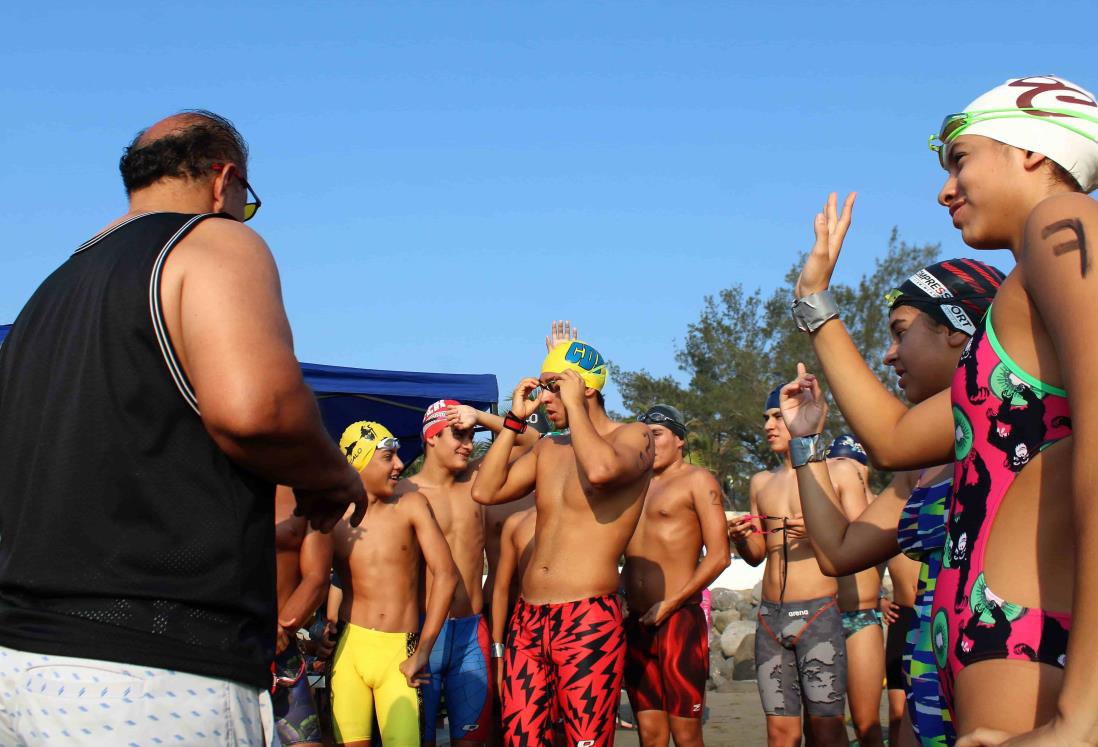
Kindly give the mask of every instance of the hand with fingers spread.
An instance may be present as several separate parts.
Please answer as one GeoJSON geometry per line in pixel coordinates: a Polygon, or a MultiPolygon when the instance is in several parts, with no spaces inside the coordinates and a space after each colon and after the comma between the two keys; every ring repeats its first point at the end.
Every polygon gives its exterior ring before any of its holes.
{"type": "Polygon", "coordinates": [[[466,405],[459,405],[455,407],[449,407],[446,412],[446,417],[448,425],[456,431],[466,431],[475,427],[478,422],[478,411],[473,407],[466,405]]]}
{"type": "Polygon", "coordinates": [[[541,382],[535,378],[525,378],[517,385],[512,394],[511,411],[515,417],[524,420],[537,410],[540,405],[537,397],[531,397],[541,386],[541,382]]]}
{"type": "Polygon", "coordinates": [[[579,336],[578,327],[572,327],[570,321],[566,320],[557,320],[552,322],[550,335],[546,336],[545,340],[547,352],[551,352],[556,346],[562,343],[577,340],[579,336]]]}
{"type": "Polygon", "coordinates": [[[783,420],[792,437],[803,437],[822,433],[826,421],[828,408],[816,375],[807,372],[804,363],[798,363],[797,370],[798,374],[797,379],[783,387],[780,394],[780,407],[783,420]]]}
{"type": "Polygon", "coordinates": [[[804,266],[795,285],[795,294],[797,298],[802,298],[827,289],[834,271],[843,242],[850,225],[856,193],[850,193],[845,199],[841,214],[837,211],[837,193],[831,193],[828,197],[822,212],[817,214],[814,221],[815,243],[808,255],[804,266]]]}

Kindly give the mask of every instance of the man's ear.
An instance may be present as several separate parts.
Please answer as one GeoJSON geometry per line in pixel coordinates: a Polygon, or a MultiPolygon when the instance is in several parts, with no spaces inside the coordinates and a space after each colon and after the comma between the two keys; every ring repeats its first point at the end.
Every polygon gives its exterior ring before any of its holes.
{"type": "Polygon", "coordinates": [[[214,172],[215,176],[210,183],[210,194],[212,201],[212,212],[218,213],[225,211],[225,206],[227,203],[227,194],[231,176],[231,171],[237,168],[235,165],[227,162],[222,168],[214,172]]]}

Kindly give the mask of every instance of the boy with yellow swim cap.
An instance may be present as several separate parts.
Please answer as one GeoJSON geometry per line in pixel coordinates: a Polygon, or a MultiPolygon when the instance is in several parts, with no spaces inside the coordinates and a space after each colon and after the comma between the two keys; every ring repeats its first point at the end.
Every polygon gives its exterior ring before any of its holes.
{"type": "Polygon", "coordinates": [[[544,361],[540,378],[526,378],[517,385],[502,430],[483,460],[472,491],[474,500],[486,504],[510,502],[535,491],[537,518],[532,552],[522,584],[523,593],[516,606],[505,654],[502,703],[505,745],[548,744],[551,712],[561,716],[567,743],[597,747],[612,744],[625,657],[625,639],[618,597],[618,561],[636,527],[652,472],[653,446],[649,429],[641,423],[623,424],[612,421],[605,412],[601,391],[606,382],[607,362],[593,346],[577,339],[555,344],[544,361]],[[557,431],[569,427],[570,433],[546,436],[528,453],[511,462],[511,450],[527,419],[541,404],[557,431]]]}
{"type": "Polygon", "coordinates": [[[422,493],[410,492],[397,496],[395,489],[404,466],[397,454],[399,442],[381,423],[360,421],[348,426],[339,442],[350,464],[358,471],[368,499],[366,517],[357,528],[342,520],[333,531],[333,566],[345,589],[339,616],[345,626],[335,654],[331,681],[333,724],[337,741],[345,745],[370,743],[375,710],[383,742],[394,747],[419,747],[421,736],[417,687],[424,682],[428,657],[445,620],[459,576],[444,537],[422,493]],[[425,618],[421,628],[418,582],[424,563],[435,579],[424,606],[425,618]]]}

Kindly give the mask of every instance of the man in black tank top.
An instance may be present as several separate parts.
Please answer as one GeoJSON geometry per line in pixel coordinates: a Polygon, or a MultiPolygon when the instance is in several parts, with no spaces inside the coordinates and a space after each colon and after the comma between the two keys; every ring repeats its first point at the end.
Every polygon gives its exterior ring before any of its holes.
{"type": "Polygon", "coordinates": [[[355,504],[354,525],[366,510],[362,483],[327,433],[294,355],[275,265],[264,240],[243,224],[260,204],[246,180],[247,146],[230,122],[208,112],[187,112],[167,118],[139,134],[119,163],[130,202],[128,213],[83,245],[39,287],[20,314],[0,351],[0,745],[56,740],[66,743],[145,743],[149,736],[180,743],[259,743],[270,738],[270,716],[262,712],[260,694],[270,688],[276,617],[273,483],[295,487],[299,511],[326,532],[355,504]]]}

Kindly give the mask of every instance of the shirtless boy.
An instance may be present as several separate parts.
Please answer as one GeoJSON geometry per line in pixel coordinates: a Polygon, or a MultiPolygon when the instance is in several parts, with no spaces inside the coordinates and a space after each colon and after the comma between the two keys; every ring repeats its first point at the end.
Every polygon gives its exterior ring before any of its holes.
{"type": "Polygon", "coordinates": [[[308,626],[328,589],[332,556],[331,534],[318,531],[309,526],[307,519],[294,513],[296,499],[291,488],[279,485],[275,494],[275,536],[278,613],[275,671],[276,687],[272,695],[276,730],[282,745],[298,747],[320,747],[322,740],[317,710],[308,685],[302,652],[298,647],[296,634],[299,627],[308,626]]]}
{"type": "MultiPolygon", "coordinates": [[[[882,685],[885,677],[884,635],[880,608],[881,568],[874,567],[838,579],[838,603],[841,615],[847,655],[847,695],[854,728],[860,747],[884,747],[880,717],[882,685]]],[[[857,519],[875,497],[868,488],[868,456],[861,444],[850,434],[839,434],[826,451],[827,462],[836,480],[836,488],[843,514],[851,521],[857,519]],[[852,484],[848,477],[853,473],[858,483],[852,484]]]]}
{"type": "Polygon", "coordinates": [[[673,735],[676,747],[703,745],[701,720],[709,659],[707,622],[700,605],[701,593],[729,564],[730,556],[721,489],[709,470],[685,463],[683,454],[687,430],[681,412],[669,405],[655,405],[638,419],[650,428],[654,445],[653,477],[649,486],[638,526],[626,549],[622,578],[629,615],[626,621],[627,653],[624,682],[637,722],[641,744],[650,747],[666,746],[673,735]]]}
{"type": "MultiPolygon", "coordinates": [[[[782,464],[774,470],[757,473],[750,481],[751,516],[734,519],[728,529],[739,554],[752,566],[766,561],[755,646],[758,687],[767,721],[768,743],[772,747],[801,744],[802,705],[808,717],[807,731],[814,745],[847,745],[844,721],[847,665],[842,625],[836,597],[838,589],[836,579],[823,575],[804,532],[796,475],[791,466],[790,437],[780,414],[778,389],[773,390],[766,403],[764,431],[772,451],[782,458],[782,464]]],[[[863,490],[852,472],[842,479],[846,488],[863,490]]]]}
{"type": "Polygon", "coordinates": [[[385,747],[420,747],[421,725],[417,687],[427,682],[428,657],[446,618],[459,577],[448,546],[424,496],[416,491],[397,496],[395,490],[403,465],[397,454],[399,443],[383,425],[362,420],[346,428],[339,443],[353,467],[358,470],[368,498],[367,517],[357,528],[342,520],[333,531],[334,567],[345,589],[339,619],[346,623],[335,654],[332,673],[333,724],[337,741],[344,746],[371,747],[372,725],[375,713],[385,747]],[[425,608],[425,619],[420,627],[419,580],[423,563],[432,574],[433,584],[425,608]]]}
{"type": "MultiPolygon", "coordinates": [[[[490,627],[493,647],[503,648],[513,608],[521,593],[521,582],[532,554],[534,533],[537,513],[534,505],[509,516],[504,523],[499,544],[498,565],[493,582],[490,627]]],[[[497,685],[502,693],[502,666],[497,671],[497,685]]]]}
{"type": "Polygon", "coordinates": [[[540,379],[526,378],[515,388],[505,427],[485,457],[473,488],[474,499],[485,504],[510,501],[536,490],[534,550],[522,582],[523,594],[516,607],[505,656],[503,719],[506,744],[541,747],[550,743],[550,705],[555,699],[568,743],[596,747],[612,744],[625,655],[621,610],[618,598],[618,562],[636,526],[651,475],[653,452],[651,433],[642,423],[620,424],[608,418],[600,392],[606,381],[607,363],[593,347],[579,340],[557,345],[544,360],[540,379]],[[539,400],[556,429],[570,428],[570,433],[542,438],[532,451],[512,462],[508,460],[518,432],[525,429],[525,418],[539,406],[539,400]],[[540,388],[540,398],[529,398],[540,388]]]}
{"type": "MultiPolygon", "coordinates": [[[[475,426],[481,426],[497,434],[502,428],[502,418],[450,400],[441,400],[426,408],[421,431],[426,456],[421,472],[397,485],[397,496],[416,491],[425,497],[445,537],[461,578],[447,616],[431,654],[428,667],[429,681],[421,688],[424,725],[431,727],[436,723],[441,699],[445,693],[451,744],[465,747],[486,744],[491,726],[490,712],[492,704],[489,673],[489,630],[482,614],[485,535],[483,507],[471,499],[471,487],[481,460],[470,460],[475,426]]],[[[532,430],[518,438],[516,454],[529,449],[537,441],[537,433],[532,430]]],[[[428,567],[424,589],[425,599],[430,597],[434,582],[433,575],[428,567]]],[[[434,728],[427,728],[423,736],[422,745],[435,745],[434,728]]]]}

